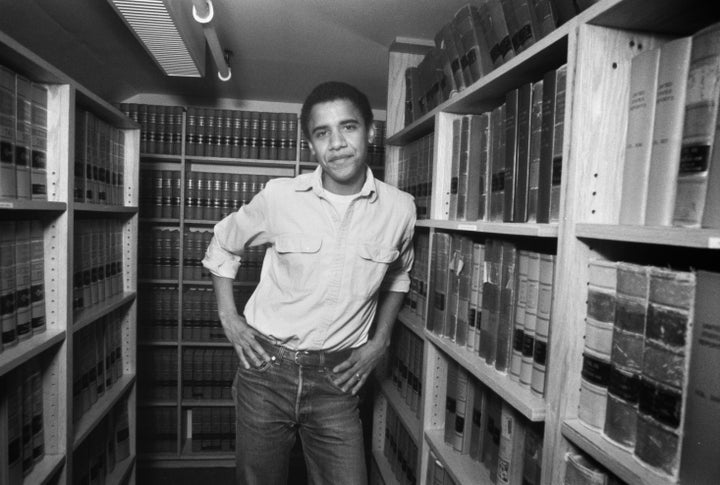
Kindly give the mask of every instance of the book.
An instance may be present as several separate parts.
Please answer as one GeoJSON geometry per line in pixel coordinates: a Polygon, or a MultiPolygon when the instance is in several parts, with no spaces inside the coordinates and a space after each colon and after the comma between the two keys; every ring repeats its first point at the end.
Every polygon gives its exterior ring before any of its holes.
{"type": "Polygon", "coordinates": [[[530,46],[535,43],[535,36],[533,31],[529,0],[500,0],[503,10],[515,53],[518,54],[525,50],[530,46]]]}
{"type": "Polygon", "coordinates": [[[674,210],[673,225],[689,227],[701,227],[720,228],[720,169],[720,162],[716,161],[720,154],[715,142],[720,139],[717,133],[718,105],[720,101],[720,83],[715,82],[720,72],[720,23],[715,23],[693,34],[686,95],[683,131],[674,210]]]}
{"type": "Polygon", "coordinates": [[[513,335],[512,354],[509,369],[509,375],[512,380],[519,381],[522,364],[522,356],[524,337],[524,331],[527,295],[529,263],[530,259],[528,250],[519,250],[518,252],[516,300],[513,329],[513,335]]]}
{"type": "Polygon", "coordinates": [[[548,72],[543,77],[543,119],[540,162],[538,180],[538,190],[537,223],[556,222],[559,218],[560,190],[562,177],[562,165],[563,143],[567,65],[565,64],[556,69],[548,72]]]}
{"type": "Polygon", "coordinates": [[[36,83],[31,83],[31,114],[31,152],[30,159],[31,181],[31,198],[35,200],[47,200],[47,194],[47,113],[48,95],[47,88],[43,85],[36,83]]]}
{"type": "Polygon", "coordinates": [[[540,485],[542,473],[543,449],[543,428],[541,424],[530,422],[525,425],[525,437],[522,468],[522,485],[540,485]]]}
{"type": "Polygon", "coordinates": [[[480,12],[476,6],[468,3],[456,11],[453,20],[453,26],[458,34],[462,48],[463,58],[465,62],[463,69],[465,79],[468,85],[478,80],[491,71],[493,67],[481,28],[480,12]]]}
{"type": "Polygon", "coordinates": [[[504,128],[504,179],[503,192],[504,196],[502,222],[512,222],[514,217],[515,199],[515,192],[517,181],[518,172],[517,168],[518,160],[517,154],[518,146],[518,127],[519,111],[521,100],[527,92],[524,85],[520,88],[512,89],[506,93],[505,98],[504,120],[503,124],[504,128]]]}
{"type": "Polygon", "coordinates": [[[3,348],[11,347],[17,343],[16,311],[16,284],[15,243],[16,221],[8,220],[0,221],[0,321],[2,333],[2,338],[1,343],[3,348]]]}
{"type": "Polygon", "coordinates": [[[537,222],[537,213],[539,182],[539,177],[541,161],[541,146],[543,134],[543,106],[544,99],[543,92],[544,80],[539,80],[532,84],[532,102],[530,124],[529,160],[527,180],[527,199],[525,204],[526,212],[526,217],[521,222],[537,222]]]}
{"type": "Polygon", "coordinates": [[[432,282],[433,294],[431,318],[428,318],[426,325],[429,330],[437,334],[441,333],[445,326],[445,321],[447,314],[449,283],[448,279],[450,255],[450,233],[435,232],[433,235],[433,275],[432,282]]]}
{"type": "Polygon", "coordinates": [[[505,146],[506,142],[505,135],[505,102],[491,111],[490,120],[490,170],[491,174],[489,195],[490,199],[489,204],[489,221],[502,221],[505,211],[504,207],[505,201],[505,146]]]}
{"type": "Polygon", "coordinates": [[[477,196],[478,194],[478,201],[477,205],[478,209],[477,220],[487,220],[490,214],[491,172],[490,146],[491,142],[490,135],[490,112],[485,112],[479,115],[473,120],[472,125],[477,128],[476,134],[470,139],[473,142],[471,160],[478,160],[478,169],[479,175],[477,196]]]}
{"type": "Polygon", "coordinates": [[[555,255],[549,254],[540,254],[538,295],[537,314],[533,355],[533,367],[531,381],[531,391],[538,396],[544,396],[547,361],[550,354],[548,350],[551,320],[551,311],[553,300],[553,285],[555,262],[555,255]]]}
{"type": "Polygon", "coordinates": [[[32,127],[32,85],[30,80],[20,75],[16,75],[16,114],[15,137],[15,159],[16,193],[17,198],[22,199],[31,199],[31,179],[30,175],[31,153],[32,149],[31,145],[32,127]]]}
{"type": "Polygon", "coordinates": [[[673,211],[675,200],[675,186],[678,174],[682,136],[687,83],[692,39],[688,36],[667,42],[660,47],[660,57],[658,65],[657,88],[648,184],[648,190],[644,224],[654,226],[668,226],[672,224],[673,211]]]}
{"type": "Polygon", "coordinates": [[[502,428],[501,421],[503,400],[497,394],[489,390],[485,392],[486,406],[486,423],[485,432],[483,438],[482,463],[489,472],[491,481],[496,484],[499,456],[499,451],[502,428]]]}
{"type": "Polygon", "coordinates": [[[532,371],[534,358],[535,334],[537,323],[538,300],[539,294],[540,254],[532,251],[527,253],[528,259],[526,299],[523,326],[523,337],[521,363],[519,377],[520,384],[529,388],[532,380],[532,371]]]}
{"type": "Polygon", "coordinates": [[[554,5],[551,0],[529,0],[534,32],[537,41],[550,33],[557,27],[557,17],[554,5]]]}
{"type": "Polygon", "coordinates": [[[650,275],[649,302],[645,334],[643,361],[639,392],[637,433],[634,453],[642,462],[659,469],[673,477],[677,477],[679,471],[687,394],[688,371],[694,322],[694,312],[696,281],[695,273],[662,268],[651,268],[650,275]]]}
{"type": "MultiPolygon", "coordinates": [[[[449,221],[458,219],[458,211],[459,197],[458,192],[460,181],[460,172],[461,174],[460,160],[462,145],[463,130],[462,129],[462,118],[457,118],[452,120],[452,147],[450,163],[450,183],[448,201],[449,201],[448,216],[449,221]]],[[[462,210],[464,214],[464,204],[462,210]]]]}
{"type": "Polygon", "coordinates": [[[460,382],[460,374],[462,370],[457,362],[453,361],[448,361],[447,372],[445,407],[444,436],[444,440],[449,446],[453,447],[456,439],[455,432],[460,382]]]}
{"type": "Polygon", "coordinates": [[[484,180],[481,162],[482,151],[483,117],[478,115],[465,115],[461,120],[460,130],[461,130],[459,153],[458,205],[457,220],[468,220],[473,221],[481,219],[480,196],[483,191],[482,184],[484,180]]]}
{"type": "Polygon", "coordinates": [[[617,285],[617,262],[593,259],[588,262],[588,289],[585,343],[585,348],[602,356],[604,360],[609,362],[612,348],[612,334],[615,318],[616,289],[617,285]]]}
{"type": "Polygon", "coordinates": [[[604,355],[599,355],[586,347],[583,353],[583,361],[581,373],[581,384],[578,411],[578,418],[589,427],[601,432],[604,427],[606,413],[608,388],[610,372],[610,363],[604,355]]]}
{"type": "Polygon", "coordinates": [[[17,338],[21,341],[32,337],[31,316],[31,273],[30,220],[18,220],[15,224],[15,239],[14,243],[15,257],[15,304],[16,326],[17,338]]]}
{"type": "Polygon", "coordinates": [[[471,298],[469,308],[469,332],[467,344],[469,350],[476,354],[479,350],[481,334],[483,294],[483,285],[485,277],[485,244],[479,243],[473,243],[473,249],[471,291],[471,298]]]}
{"type": "Polygon", "coordinates": [[[502,241],[500,292],[499,305],[500,303],[498,323],[495,340],[496,340],[496,345],[494,365],[497,370],[501,372],[507,372],[511,360],[514,332],[514,319],[516,279],[517,279],[517,250],[514,243],[507,241],[502,241]]]}
{"type": "Polygon", "coordinates": [[[30,223],[30,276],[31,288],[30,295],[31,317],[31,329],[33,335],[41,333],[46,330],[45,296],[44,285],[45,272],[44,259],[44,237],[42,223],[38,220],[32,220],[30,223]]]}
{"type": "Polygon", "coordinates": [[[607,485],[616,484],[611,474],[600,465],[586,455],[581,453],[573,452],[566,453],[566,471],[564,479],[564,485],[607,485]]]}
{"type": "Polygon", "coordinates": [[[470,307],[470,301],[472,297],[473,246],[473,240],[463,235],[460,242],[460,253],[457,265],[457,272],[459,273],[458,290],[457,323],[455,335],[455,343],[462,347],[466,347],[470,338],[474,339],[474,334],[470,335],[469,329],[470,307]]]}
{"type": "Polygon", "coordinates": [[[503,245],[501,240],[487,239],[485,247],[485,280],[483,284],[483,294],[480,345],[478,352],[479,356],[485,360],[488,365],[494,365],[497,345],[497,335],[500,316],[501,292],[501,280],[503,260],[503,245]]]}
{"type": "Polygon", "coordinates": [[[522,478],[522,471],[525,440],[525,427],[521,417],[511,405],[503,401],[501,408],[501,430],[498,454],[497,479],[496,483],[501,484],[516,484],[521,482],[522,478]]]}
{"type": "Polygon", "coordinates": [[[470,441],[468,454],[473,459],[480,462],[482,458],[483,443],[483,439],[485,423],[485,414],[484,409],[485,405],[484,388],[482,384],[476,379],[472,378],[470,392],[473,392],[470,441]]]}
{"type": "Polygon", "coordinates": [[[0,65],[0,198],[15,198],[17,194],[15,168],[15,130],[16,120],[15,109],[16,103],[15,74],[12,70],[0,65]]]}
{"type": "Polygon", "coordinates": [[[459,287],[460,279],[460,273],[463,268],[463,264],[461,251],[461,247],[463,236],[459,234],[451,234],[450,243],[449,263],[448,274],[448,294],[445,324],[439,335],[455,342],[458,320],[459,287]]]}
{"type": "Polygon", "coordinates": [[[451,443],[454,450],[462,454],[468,454],[471,430],[471,417],[474,395],[471,391],[470,376],[466,369],[458,365],[457,372],[456,405],[451,443]]]}
{"type": "Polygon", "coordinates": [[[514,166],[513,185],[512,222],[526,222],[528,217],[528,199],[530,160],[531,120],[533,106],[533,96],[535,89],[534,84],[526,83],[519,88],[518,95],[517,133],[516,137],[517,143],[516,155],[517,161],[514,166]]]}
{"type": "Polygon", "coordinates": [[[511,37],[500,0],[482,0],[478,3],[478,7],[482,27],[480,31],[484,34],[486,44],[490,54],[490,59],[494,67],[501,65],[515,56],[515,52],[512,43],[511,37]]]}
{"type": "Polygon", "coordinates": [[[458,40],[452,20],[442,26],[435,36],[435,45],[445,52],[450,62],[450,66],[455,87],[458,92],[464,90],[467,86],[466,80],[462,68],[462,59],[463,49],[458,40]]]}
{"type": "Polygon", "coordinates": [[[658,48],[640,52],[631,59],[629,87],[628,112],[623,170],[623,179],[619,220],[621,224],[636,225],[643,225],[647,199],[650,164],[652,149],[652,140],[657,88],[657,78],[660,52],[658,48]]]}
{"type": "Polygon", "coordinates": [[[717,325],[717,316],[720,312],[717,296],[720,292],[720,272],[697,271],[696,276],[696,288],[694,308],[694,323],[690,345],[692,349],[690,358],[686,394],[684,431],[680,478],[681,483],[712,483],[720,481],[720,464],[714,452],[720,446],[718,432],[707,423],[717,423],[720,418],[720,406],[717,398],[720,394],[720,387],[716,374],[707,370],[720,367],[720,341],[717,325]]]}

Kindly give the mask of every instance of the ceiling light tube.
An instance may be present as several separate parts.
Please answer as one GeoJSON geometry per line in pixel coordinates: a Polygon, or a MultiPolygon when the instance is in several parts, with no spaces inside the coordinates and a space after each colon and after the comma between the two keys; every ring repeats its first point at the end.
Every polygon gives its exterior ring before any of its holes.
{"type": "Polygon", "coordinates": [[[193,0],[193,17],[198,23],[202,24],[203,32],[218,71],[219,80],[226,81],[231,78],[231,70],[225,58],[223,49],[220,43],[212,21],[214,14],[213,3],[209,0],[193,0]]]}

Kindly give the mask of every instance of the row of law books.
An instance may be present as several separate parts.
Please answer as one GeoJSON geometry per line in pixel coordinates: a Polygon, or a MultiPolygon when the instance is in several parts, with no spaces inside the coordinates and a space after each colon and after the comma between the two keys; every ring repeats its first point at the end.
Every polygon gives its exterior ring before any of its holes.
{"type": "Polygon", "coordinates": [[[47,150],[48,128],[48,92],[46,86],[33,81],[0,64],[0,199],[22,199],[47,200],[47,150]]]}
{"type": "Polygon", "coordinates": [[[278,160],[296,160],[297,142],[298,115],[294,113],[286,113],[246,111],[192,107],[187,107],[186,141],[186,155],[228,158],[278,160]]]}
{"type": "Polygon", "coordinates": [[[397,185],[399,189],[407,192],[415,198],[416,214],[418,219],[430,219],[431,200],[433,183],[433,146],[434,134],[431,133],[405,145],[400,148],[397,169],[397,185]]]}
{"type": "Polygon", "coordinates": [[[80,310],[99,304],[115,296],[123,293],[123,247],[122,242],[123,222],[119,220],[107,219],[79,219],[75,222],[73,288],[73,310],[80,310]]]}
{"type": "Polygon", "coordinates": [[[196,453],[225,452],[233,452],[235,449],[235,408],[231,406],[229,407],[195,407],[188,411],[192,425],[191,427],[192,431],[188,437],[191,441],[191,451],[196,453]]]}
{"type": "Polygon", "coordinates": [[[408,125],[477,81],[499,66],[513,58],[554,30],[558,26],[594,2],[586,0],[478,0],[462,6],[448,22],[435,34],[433,46],[418,65],[407,68],[405,72],[405,124],[408,125]]]}
{"type": "Polygon", "coordinates": [[[720,23],[716,23],[691,35],[667,42],[659,47],[641,52],[631,59],[629,92],[620,217],[620,224],[659,226],[671,226],[720,228],[720,116],[720,23]]]}
{"type": "Polygon", "coordinates": [[[42,223],[38,220],[0,220],[0,298],[2,303],[0,307],[0,321],[2,332],[2,340],[0,344],[0,352],[45,331],[46,327],[46,318],[44,285],[45,279],[44,256],[44,237],[42,223]]]}
{"type": "Polygon", "coordinates": [[[243,205],[249,203],[256,194],[261,191],[272,177],[266,175],[224,174],[208,172],[196,172],[192,171],[187,173],[185,197],[185,219],[216,221],[233,212],[243,205]]]}
{"type": "Polygon", "coordinates": [[[180,155],[182,147],[184,107],[180,106],[156,105],[133,103],[119,103],[116,107],[128,117],[140,125],[140,154],[157,154],[180,155]]]}
{"type": "Polygon", "coordinates": [[[383,448],[383,454],[390,466],[392,472],[398,483],[407,484],[413,484],[417,482],[420,464],[418,462],[418,448],[411,434],[404,425],[396,410],[388,403],[386,403],[387,407],[386,412],[383,448]]]}
{"type": "Polygon", "coordinates": [[[138,398],[141,403],[155,400],[164,401],[176,401],[178,396],[178,352],[176,348],[165,348],[139,347],[137,354],[137,368],[143,370],[138,375],[138,398]]]}
{"type": "Polygon", "coordinates": [[[429,249],[430,239],[429,233],[425,232],[416,232],[413,240],[415,258],[414,263],[409,274],[410,280],[410,288],[404,300],[404,309],[421,321],[425,321],[426,317],[426,308],[428,295],[429,279],[428,271],[429,265],[430,247],[429,249]]]}
{"type": "MultiPolygon", "coordinates": [[[[137,429],[138,433],[137,448],[139,454],[154,453],[176,453],[178,444],[177,441],[178,437],[177,430],[178,415],[176,406],[160,407],[149,407],[139,406],[137,412],[137,429]]],[[[230,428],[234,429],[234,425],[230,428]]]]}
{"type": "MultiPolygon", "coordinates": [[[[201,263],[213,235],[213,232],[209,230],[198,230],[196,231],[186,231],[184,241],[185,245],[184,256],[184,268],[183,279],[186,281],[203,280],[210,277],[210,273],[201,263]]],[[[262,263],[264,258],[267,245],[261,245],[248,247],[243,250],[239,267],[236,276],[236,280],[243,282],[254,282],[259,280],[262,263]]]]}
{"type": "Polygon", "coordinates": [[[74,182],[73,193],[75,202],[116,205],[123,205],[123,196],[125,180],[125,138],[124,131],[114,127],[91,112],[78,108],[75,121],[74,174],[74,182]]]}
{"type": "Polygon", "coordinates": [[[624,449],[630,451],[639,462],[673,479],[681,478],[689,483],[707,483],[719,481],[720,476],[699,464],[714,459],[709,448],[697,444],[713,442],[717,430],[707,424],[718,422],[720,411],[716,398],[720,393],[720,387],[714,371],[720,364],[720,334],[717,330],[718,298],[720,291],[720,273],[705,271],[686,271],[630,263],[591,259],[588,265],[588,290],[586,328],[578,416],[581,421],[624,449]]]}
{"type": "Polygon", "coordinates": [[[455,451],[483,464],[488,470],[492,483],[539,485],[542,473],[542,450],[543,434],[542,423],[532,423],[523,417],[514,409],[476,379],[463,367],[451,359],[448,363],[447,374],[444,432],[444,441],[455,451]]]}
{"type": "Polygon", "coordinates": [[[549,223],[559,220],[560,190],[562,175],[562,155],[567,67],[563,65],[546,73],[541,79],[520,86],[507,92],[503,103],[492,111],[455,118],[452,123],[452,149],[449,167],[450,176],[441,196],[442,220],[476,220],[549,223]]]}
{"type": "Polygon", "coordinates": [[[483,245],[464,235],[436,232],[433,237],[432,304],[427,324],[429,330],[480,356],[486,363],[540,396],[544,395],[545,380],[547,364],[555,261],[555,255],[520,249],[512,242],[488,238],[483,245]]]}
{"type": "Polygon", "coordinates": [[[113,408],[90,433],[73,452],[73,485],[94,484],[104,484],[108,478],[119,464],[130,457],[131,452],[130,427],[129,413],[127,399],[116,404],[113,408]]]}
{"type": "Polygon", "coordinates": [[[138,338],[141,342],[156,341],[176,341],[178,334],[178,316],[179,294],[177,285],[159,285],[141,284],[138,293],[138,309],[137,313],[138,323],[138,338]]]}
{"type": "Polygon", "coordinates": [[[180,229],[173,227],[159,227],[153,226],[150,230],[141,231],[138,237],[138,276],[142,279],[150,279],[175,280],[179,277],[180,229]]]}
{"type": "Polygon", "coordinates": [[[581,452],[571,451],[566,454],[565,460],[566,464],[565,475],[563,479],[563,485],[625,485],[625,483],[590,457],[581,452]]]}
{"type": "Polygon", "coordinates": [[[77,422],[123,375],[122,334],[122,327],[125,316],[122,312],[117,310],[103,317],[93,324],[83,328],[74,334],[73,377],[73,419],[77,422]]]}
{"type": "MultiPolygon", "coordinates": [[[[183,293],[182,326],[182,341],[203,342],[228,342],[227,338],[218,316],[215,291],[210,287],[189,287],[183,293]]],[[[238,308],[243,308],[249,299],[250,293],[247,288],[237,288],[243,292],[235,291],[235,301],[238,308]]]]}
{"type": "Polygon", "coordinates": [[[390,380],[396,388],[399,394],[411,411],[419,418],[420,414],[423,393],[422,388],[423,373],[422,369],[424,350],[424,340],[402,324],[394,326],[389,354],[388,371],[390,380]]]}
{"type": "Polygon", "coordinates": [[[7,467],[3,472],[10,485],[20,485],[24,483],[23,477],[29,474],[37,463],[41,461],[45,455],[45,449],[43,403],[43,389],[42,385],[43,373],[39,360],[35,358],[7,375],[3,380],[3,397],[6,410],[2,417],[5,421],[2,425],[5,431],[0,438],[1,447],[7,455],[5,463],[7,467]]]}
{"type": "Polygon", "coordinates": [[[198,348],[183,348],[182,361],[182,395],[183,399],[200,400],[219,399],[230,400],[232,383],[239,364],[238,356],[234,348],[198,348]]]}

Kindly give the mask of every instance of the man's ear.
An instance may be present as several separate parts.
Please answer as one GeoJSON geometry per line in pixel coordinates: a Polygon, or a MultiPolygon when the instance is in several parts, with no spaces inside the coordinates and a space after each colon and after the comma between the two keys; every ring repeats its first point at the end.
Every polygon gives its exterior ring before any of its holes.
{"type": "Polygon", "coordinates": [[[373,141],[375,136],[375,125],[374,121],[373,121],[368,128],[368,144],[372,144],[373,141]]]}

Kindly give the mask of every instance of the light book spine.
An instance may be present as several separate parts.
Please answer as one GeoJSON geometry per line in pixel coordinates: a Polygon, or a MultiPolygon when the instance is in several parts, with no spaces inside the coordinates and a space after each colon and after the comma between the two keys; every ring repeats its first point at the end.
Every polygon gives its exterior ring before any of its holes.
{"type": "Polygon", "coordinates": [[[519,381],[522,362],[522,352],[524,337],[524,327],[527,297],[529,255],[527,251],[521,249],[518,253],[518,271],[516,297],[516,303],[514,315],[514,324],[512,354],[509,370],[510,378],[514,380],[519,381]]]}
{"type": "Polygon", "coordinates": [[[533,83],[532,96],[532,105],[530,123],[529,167],[528,168],[527,193],[527,222],[537,222],[537,213],[539,182],[539,178],[541,159],[541,147],[543,132],[543,98],[544,80],[533,83]]]}
{"type": "Polygon", "coordinates": [[[648,181],[648,194],[644,224],[654,226],[668,226],[672,224],[673,210],[675,202],[675,189],[679,165],[689,64],[692,41],[691,37],[682,37],[673,41],[668,42],[660,47],[656,101],[651,160],[648,181]]]}
{"type": "Polygon", "coordinates": [[[631,59],[630,77],[629,108],[626,130],[626,139],[620,217],[620,224],[643,225],[647,198],[651,149],[657,87],[657,78],[660,55],[660,49],[653,49],[639,53],[631,59]]]}
{"type": "Polygon", "coordinates": [[[15,131],[16,117],[15,113],[16,105],[15,74],[13,71],[0,65],[0,198],[14,198],[17,196],[15,167],[15,131]]]}

